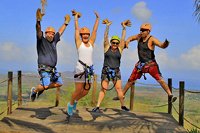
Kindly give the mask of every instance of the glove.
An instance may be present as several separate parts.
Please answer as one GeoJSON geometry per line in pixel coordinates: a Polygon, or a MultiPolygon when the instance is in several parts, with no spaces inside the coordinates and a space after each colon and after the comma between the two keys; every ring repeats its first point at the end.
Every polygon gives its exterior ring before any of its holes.
{"type": "Polygon", "coordinates": [[[72,10],[72,16],[78,15],[78,19],[79,18],[82,16],[80,12],[76,12],[75,10],[72,10]]]}
{"type": "Polygon", "coordinates": [[[169,45],[169,42],[166,38],[164,43],[168,45],[169,45]]]}
{"type": "Polygon", "coordinates": [[[163,48],[167,48],[169,44],[169,42],[166,38],[163,44],[163,48]]]}
{"type": "Polygon", "coordinates": [[[130,20],[126,20],[120,24],[124,27],[129,26],[127,27],[131,27],[131,21],[130,20]]]}
{"type": "Polygon", "coordinates": [[[37,21],[41,21],[43,16],[45,15],[41,13],[41,9],[39,8],[38,8],[36,13],[36,17],[37,21]]]}
{"type": "Polygon", "coordinates": [[[104,19],[102,22],[102,24],[111,25],[113,23],[107,19],[104,19]]]}
{"type": "Polygon", "coordinates": [[[65,17],[65,22],[64,23],[68,25],[71,19],[69,15],[67,14],[65,17]]]}

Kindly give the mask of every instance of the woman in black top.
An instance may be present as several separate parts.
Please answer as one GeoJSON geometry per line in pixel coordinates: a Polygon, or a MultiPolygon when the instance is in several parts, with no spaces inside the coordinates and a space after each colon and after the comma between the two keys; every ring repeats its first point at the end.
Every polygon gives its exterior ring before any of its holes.
{"type": "Polygon", "coordinates": [[[108,38],[109,26],[113,23],[107,19],[105,19],[104,21],[103,19],[103,24],[106,24],[106,29],[104,35],[104,62],[101,77],[101,83],[102,87],[100,93],[99,91],[99,96],[97,106],[91,111],[95,112],[99,112],[99,108],[102,101],[105,95],[106,91],[107,89],[108,91],[109,81],[113,80],[112,81],[116,90],[118,94],[119,100],[120,98],[121,108],[122,110],[129,111],[124,105],[124,102],[122,90],[121,76],[119,66],[120,68],[120,65],[121,55],[125,45],[125,41],[124,43],[126,32],[126,26],[131,26],[131,24],[130,20],[126,20],[120,24],[123,26],[121,41],[120,38],[117,36],[112,36],[110,43],[108,38]],[[110,44],[111,42],[111,46],[110,44]]]}

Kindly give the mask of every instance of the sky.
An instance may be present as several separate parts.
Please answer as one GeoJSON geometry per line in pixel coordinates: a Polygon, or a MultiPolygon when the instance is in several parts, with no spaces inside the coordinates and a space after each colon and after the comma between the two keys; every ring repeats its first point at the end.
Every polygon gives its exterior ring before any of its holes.
{"type": "MultiPolygon", "coordinates": [[[[142,23],[149,22],[152,24],[152,28],[151,35],[163,42],[167,38],[170,42],[169,48],[163,49],[156,47],[155,52],[157,61],[164,79],[172,78],[173,82],[173,87],[178,88],[179,86],[179,81],[185,81],[185,89],[200,89],[200,83],[199,79],[200,71],[200,23],[197,22],[194,13],[195,8],[193,0],[166,0],[156,1],[150,0],[146,1],[136,0],[128,0],[124,1],[120,0],[81,0],[47,0],[47,5],[45,8],[45,15],[41,22],[43,32],[47,26],[53,26],[57,31],[64,22],[64,17],[66,14],[70,14],[71,20],[62,36],[57,48],[58,52],[58,62],[57,67],[61,72],[68,71],[73,71],[77,60],[77,52],[75,47],[74,34],[74,19],[70,11],[74,9],[82,13],[82,16],[79,20],[79,26],[81,27],[85,26],[92,30],[95,20],[95,16],[94,11],[98,12],[100,18],[100,22],[97,33],[95,44],[93,60],[96,74],[100,74],[103,63],[103,37],[105,29],[105,25],[101,24],[103,19],[107,18],[112,21],[112,25],[110,26],[109,37],[113,35],[121,36],[122,29],[121,22],[128,19],[132,22],[132,26],[126,29],[126,39],[130,36],[139,33],[139,28],[142,23]]],[[[0,73],[7,73],[7,71],[13,71],[15,72],[19,70],[37,72],[36,30],[35,32],[36,16],[36,10],[41,7],[40,0],[17,0],[13,1],[9,0],[1,0],[0,9],[1,14],[0,21],[0,73]]],[[[138,60],[137,51],[137,41],[129,43],[129,48],[124,50],[121,59],[121,67],[122,79],[125,83],[130,75],[135,64],[138,60]]],[[[158,83],[151,77],[147,75],[147,80],[140,79],[138,82],[156,84],[158,83]]]]}

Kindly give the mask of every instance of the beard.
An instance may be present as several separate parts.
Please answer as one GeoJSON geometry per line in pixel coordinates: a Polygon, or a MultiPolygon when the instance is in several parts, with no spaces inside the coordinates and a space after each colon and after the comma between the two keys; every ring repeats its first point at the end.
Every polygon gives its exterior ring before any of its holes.
{"type": "Polygon", "coordinates": [[[46,36],[46,39],[50,42],[54,41],[53,40],[53,38],[46,36]]]}

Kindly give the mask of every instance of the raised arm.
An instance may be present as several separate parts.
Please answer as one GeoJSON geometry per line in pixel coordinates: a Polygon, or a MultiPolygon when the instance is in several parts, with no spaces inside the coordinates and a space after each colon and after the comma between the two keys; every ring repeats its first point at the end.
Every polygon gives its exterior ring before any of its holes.
{"type": "Polygon", "coordinates": [[[41,13],[41,9],[39,8],[38,7],[36,14],[36,30],[37,38],[41,39],[42,38],[42,34],[40,21],[41,21],[43,16],[45,15],[41,13]]]}
{"type": "Polygon", "coordinates": [[[109,43],[108,35],[109,31],[109,26],[113,23],[107,19],[104,19],[102,23],[105,24],[106,24],[106,28],[104,34],[104,53],[108,50],[110,46],[109,43]]]}
{"type": "Polygon", "coordinates": [[[77,12],[74,10],[72,10],[72,15],[74,16],[75,28],[75,40],[76,46],[78,49],[81,44],[81,40],[79,30],[78,22],[78,18],[82,17],[81,16],[81,13],[77,12]]]}
{"type": "Polygon", "coordinates": [[[128,38],[125,42],[125,47],[128,48],[130,42],[137,40],[139,40],[141,36],[140,34],[136,34],[138,35],[134,35],[129,37],[128,38]]]}
{"type": "Polygon", "coordinates": [[[94,47],[94,43],[96,39],[96,35],[99,23],[99,16],[97,12],[94,12],[96,16],[96,18],[95,22],[91,36],[89,41],[94,47]]]}
{"type": "Polygon", "coordinates": [[[169,42],[166,38],[164,42],[160,42],[157,38],[153,37],[152,40],[154,45],[159,46],[157,47],[163,48],[163,49],[168,47],[169,43],[169,42]]]}
{"type": "Polygon", "coordinates": [[[125,39],[126,33],[126,29],[127,25],[129,28],[131,25],[131,21],[130,20],[126,20],[121,23],[122,27],[122,34],[119,46],[120,51],[122,54],[123,49],[126,48],[125,45],[125,39]]]}
{"type": "Polygon", "coordinates": [[[58,31],[60,35],[61,36],[65,30],[71,19],[69,15],[68,14],[65,16],[65,20],[64,23],[60,28],[58,31]]]}

